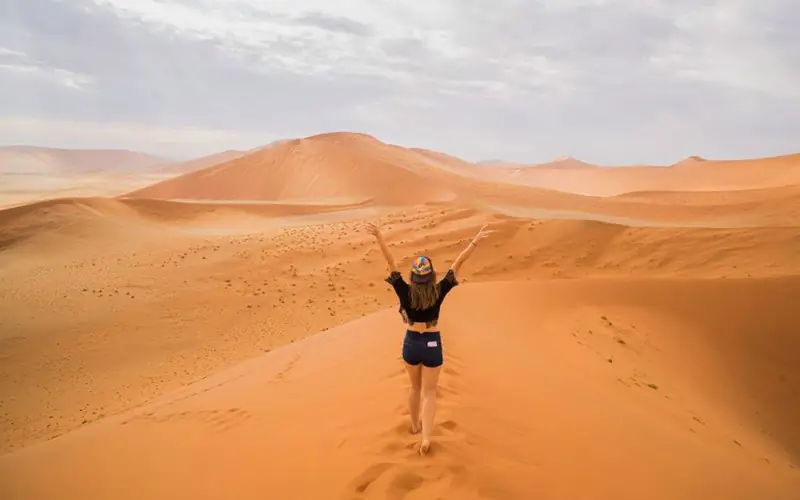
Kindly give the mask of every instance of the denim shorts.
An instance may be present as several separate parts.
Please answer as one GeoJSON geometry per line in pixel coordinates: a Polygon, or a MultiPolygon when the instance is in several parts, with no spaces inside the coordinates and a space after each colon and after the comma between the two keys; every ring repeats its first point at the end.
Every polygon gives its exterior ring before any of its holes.
{"type": "Polygon", "coordinates": [[[430,332],[418,333],[407,329],[403,344],[402,355],[405,362],[411,365],[417,365],[421,364],[427,367],[437,367],[443,364],[443,352],[441,342],[441,336],[439,332],[430,332]]]}

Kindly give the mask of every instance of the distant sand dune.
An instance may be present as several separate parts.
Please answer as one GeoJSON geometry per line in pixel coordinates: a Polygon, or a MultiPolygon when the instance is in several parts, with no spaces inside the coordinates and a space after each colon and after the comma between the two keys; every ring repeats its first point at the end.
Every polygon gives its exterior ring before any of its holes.
{"type": "Polygon", "coordinates": [[[172,161],[171,160],[139,152],[123,150],[64,149],[26,146],[7,146],[0,148],[0,173],[43,174],[57,174],[69,172],[141,172],[164,166],[172,161]]]}
{"type": "Polygon", "coordinates": [[[309,138],[284,142],[275,147],[260,150],[240,158],[129,193],[127,197],[177,199],[276,200],[290,200],[296,198],[358,197],[388,204],[408,204],[448,199],[453,196],[444,185],[435,178],[427,178],[424,173],[431,168],[416,156],[401,148],[384,144],[371,137],[354,134],[325,134],[309,138]]]}
{"type": "Polygon", "coordinates": [[[777,187],[800,184],[800,153],[770,158],[729,161],[710,160],[682,162],[673,167],[659,166],[608,167],[600,168],[589,166],[582,168],[559,168],[557,164],[534,167],[508,167],[480,166],[485,177],[497,180],[505,180],[528,186],[570,192],[592,196],[612,196],[634,191],[717,191],[722,190],[727,191],[777,187]]]}
{"type": "Polygon", "coordinates": [[[210,200],[260,200],[281,201],[335,197],[381,204],[408,206],[436,202],[476,203],[480,206],[504,204],[547,210],[596,213],[622,219],[633,213],[644,219],[662,222],[687,222],[715,219],[714,225],[787,224],[800,210],[800,202],[795,194],[800,182],[800,154],[757,160],[728,161],[694,160],[671,167],[601,168],[570,158],[534,168],[508,169],[473,164],[445,154],[427,150],[394,146],[360,134],[332,133],[284,142],[225,163],[175,178],[129,193],[126,197],[145,198],[210,200]],[[688,193],[683,195],[648,195],[653,189],[688,193]],[[753,196],[753,190],[774,189],[778,191],[753,196]],[[673,200],[666,209],[658,200],[666,200],[668,196],[673,200]],[[697,191],[715,191],[707,197],[697,191]],[[690,199],[704,200],[699,202],[685,203],[690,199]],[[746,222],[736,221],[741,215],[746,222]]]}

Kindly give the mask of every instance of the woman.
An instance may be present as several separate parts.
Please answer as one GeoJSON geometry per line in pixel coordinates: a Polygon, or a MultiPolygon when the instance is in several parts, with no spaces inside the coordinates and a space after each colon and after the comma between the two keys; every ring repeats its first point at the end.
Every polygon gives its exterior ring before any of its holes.
{"type": "Polygon", "coordinates": [[[419,450],[420,454],[426,454],[430,448],[438,380],[443,362],[443,355],[440,333],[437,326],[442,302],[451,289],[458,285],[457,276],[460,268],[478,246],[478,242],[490,234],[485,225],[455,260],[441,281],[436,281],[437,276],[429,257],[420,256],[412,263],[408,284],[398,269],[396,263],[387,246],[378,226],[369,223],[366,230],[375,237],[388,264],[390,273],[386,281],[392,285],[400,301],[400,315],[408,326],[403,344],[402,355],[411,383],[409,402],[411,421],[411,433],[416,434],[423,431],[419,450]]]}

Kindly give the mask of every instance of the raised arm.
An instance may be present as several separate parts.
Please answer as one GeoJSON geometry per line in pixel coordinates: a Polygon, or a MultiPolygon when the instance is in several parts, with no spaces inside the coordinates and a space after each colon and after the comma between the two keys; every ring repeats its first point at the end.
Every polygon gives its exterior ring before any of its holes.
{"type": "Polygon", "coordinates": [[[380,247],[382,253],[389,267],[390,273],[398,270],[397,267],[396,262],[389,249],[382,235],[378,226],[369,222],[366,226],[366,230],[375,237],[380,247]]]}
{"type": "Polygon", "coordinates": [[[458,276],[459,271],[464,262],[469,259],[469,258],[477,247],[479,241],[487,237],[492,231],[487,230],[488,226],[484,225],[479,231],[477,235],[472,239],[468,245],[455,260],[449,269],[452,269],[456,276],[458,276]]]}

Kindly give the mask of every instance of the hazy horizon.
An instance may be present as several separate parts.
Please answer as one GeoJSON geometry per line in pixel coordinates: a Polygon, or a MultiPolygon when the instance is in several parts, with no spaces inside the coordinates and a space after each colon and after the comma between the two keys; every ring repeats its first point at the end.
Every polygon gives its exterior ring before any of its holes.
{"type": "MultiPolygon", "coordinates": [[[[576,160],[602,167],[655,166],[669,166],[691,158],[700,158],[704,160],[715,160],[719,161],[734,160],[753,160],[764,158],[786,156],[800,153],[800,149],[769,155],[742,157],[727,157],[711,158],[700,155],[690,155],[663,163],[647,163],[642,161],[616,165],[593,163],[584,159],[570,155],[564,155],[540,161],[510,160],[503,158],[486,158],[475,160],[470,160],[440,149],[424,148],[477,164],[483,164],[502,163],[524,165],[536,165],[550,163],[568,159],[576,160]]],[[[249,148],[239,150],[232,148],[224,150],[215,150],[209,153],[204,153],[179,157],[162,155],[157,152],[139,150],[122,147],[105,146],[99,147],[87,147],[53,146],[42,144],[0,144],[0,149],[17,147],[56,150],[67,150],[123,152],[139,153],[154,156],[170,162],[179,163],[207,157],[228,151],[239,151],[250,152],[268,146],[269,142],[249,148]]],[[[304,137],[278,139],[272,142],[287,140],[301,139],[339,131],[331,131],[304,137]]],[[[413,145],[398,145],[407,148],[418,148],[413,145]]],[[[342,131],[346,133],[362,133],[353,131],[342,131]]],[[[382,140],[378,137],[374,137],[388,144],[392,144],[382,140]]]]}

